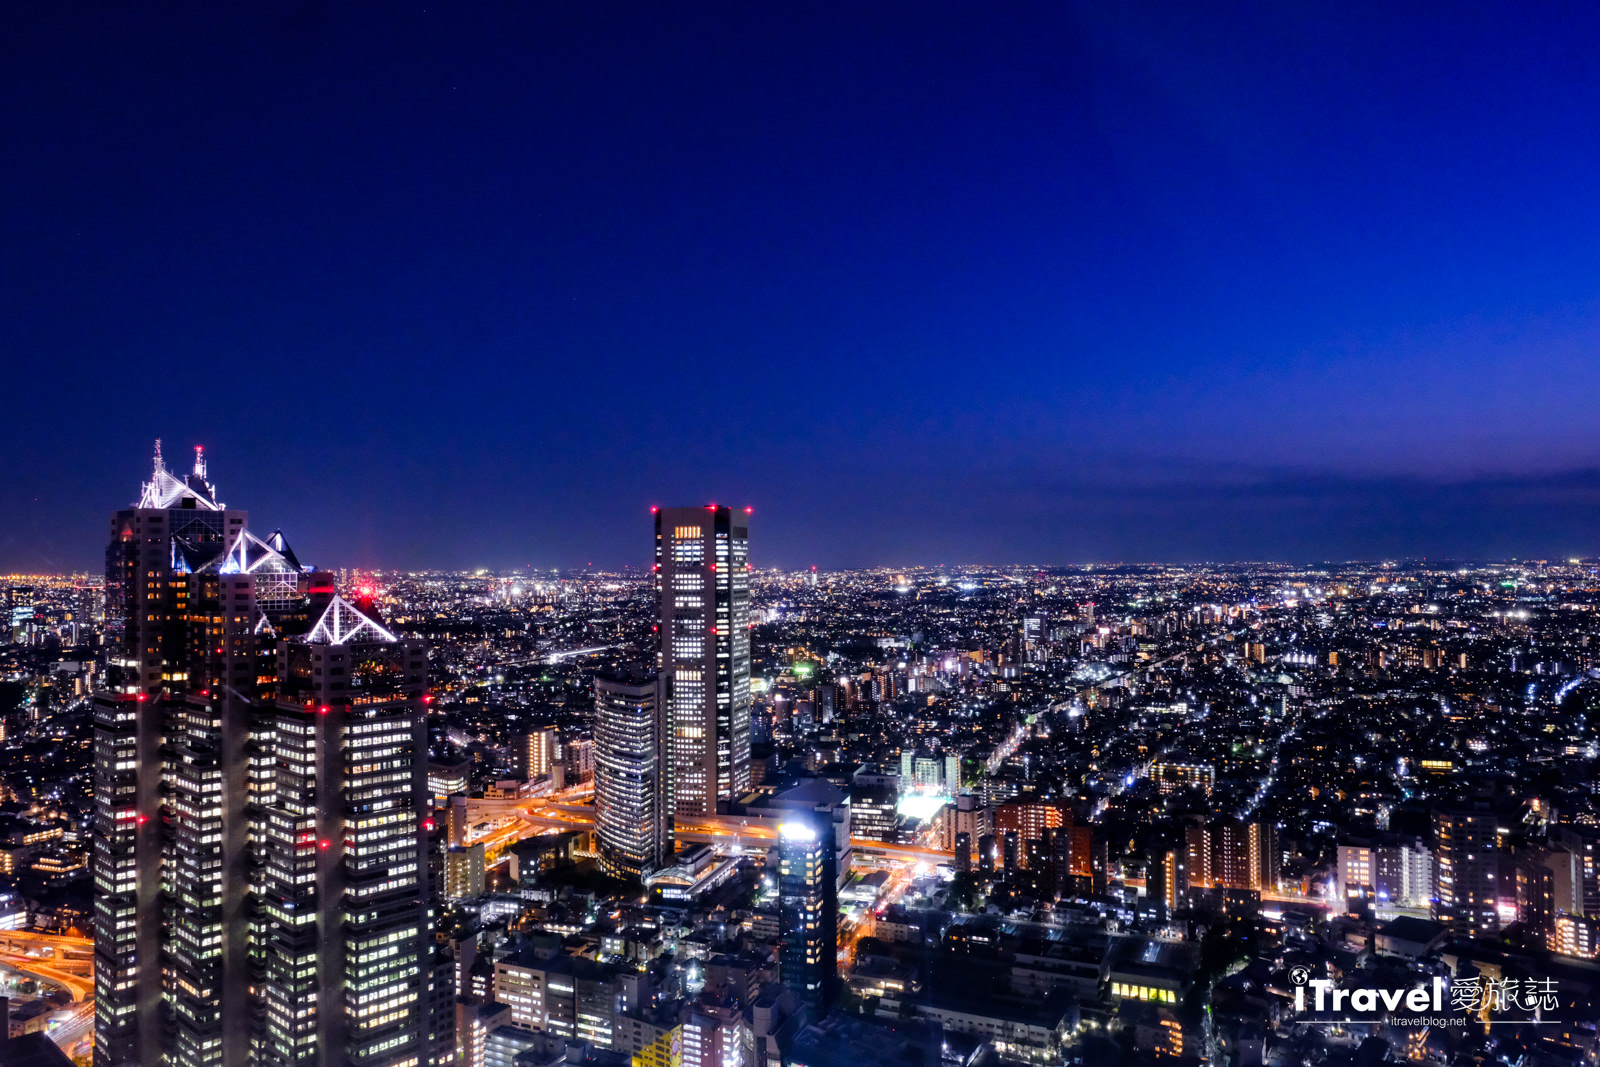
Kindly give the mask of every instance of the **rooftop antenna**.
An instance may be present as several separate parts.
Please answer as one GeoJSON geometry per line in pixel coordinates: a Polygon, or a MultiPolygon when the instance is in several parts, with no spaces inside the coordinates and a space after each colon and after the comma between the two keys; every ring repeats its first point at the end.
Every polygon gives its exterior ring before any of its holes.
{"type": "Polygon", "coordinates": [[[196,445],[194,449],[195,453],[195,457],[194,474],[199,478],[204,479],[206,475],[206,466],[202,446],[196,445]]]}
{"type": "Polygon", "coordinates": [[[155,439],[154,458],[154,469],[158,474],[164,470],[164,465],[161,447],[161,440],[159,437],[155,439]]]}

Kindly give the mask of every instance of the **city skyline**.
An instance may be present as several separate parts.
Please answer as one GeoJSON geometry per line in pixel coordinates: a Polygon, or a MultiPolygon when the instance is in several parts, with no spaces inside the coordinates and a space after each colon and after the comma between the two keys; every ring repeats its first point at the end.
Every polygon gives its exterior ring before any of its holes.
{"type": "Polygon", "coordinates": [[[605,3],[136,5],[63,0],[0,9],[0,395],[0,1067],[1600,1067],[1600,196],[1600,6],[1101,1],[831,5],[605,3]]]}
{"type": "Polygon", "coordinates": [[[1359,1034],[1453,1063],[1594,1062],[1600,925],[1595,622],[1600,573],[1592,564],[1237,566],[804,572],[749,568],[751,512],[721,504],[656,509],[653,571],[546,578],[321,570],[217,491],[208,454],[196,449],[190,473],[157,451],[133,506],[112,512],[104,582],[8,583],[0,894],[11,927],[0,934],[22,1016],[97,1065],[510,1063],[518,1052],[597,1067],[833,1064],[931,1062],[956,1042],[1016,1067],[1129,1067],[1163,1055],[1199,1067],[1277,1035],[1263,1064],[1314,1064],[1326,992],[1359,1034]],[[1492,1015],[1493,1037],[1435,1018],[1359,1018],[1362,1001],[1399,984],[1410,1009],[1492,1015]]]}
{"type": "MultiPolygon", "coordinates": [[[[1464,482],[1432,494],[1442,505],[1439,513],[1405,527],[1394,525],[1387,536],[1374,539],[1374,546],[1396,549],[1346,557],[1326,554],[1208,556],[1112,554],[1066,558],[1055,556],[982,555],[957,549],[948,557],[916,557],[911,555],[865,561],[838,560],[833,538],[823,538],[808,560],[785,516],[788,511],[781,502],[770,510],[763,508],[762,520],[787,556],[781,559],[755,557],[755,565],[763,569],[800,570],[818,566],[831,571],[940,567],[1058,567],[1277,563],[1306,565],[1388,561],[1481,562],[1508,560],[1564,560],[1591,558],[1594,541],[1588,532],[1590,495],[1600,502],[1600,470],[1591,478],[1576,475],[1543,479],[1464,482]],[[1412,531],[1434,532],[1436,543],[1451,543],[1446,531],[1456,517],[1449,504],[1454,497],[1505,502],[1520,486],[1541,488],[1554,515],[1526,517],[1509,530],[1508,540],[1488,542],[1507,551],[1479,553],[1405,550],[1423,537],[1412,531]],[[1572,536],[1549,536],[1548,543],[1574,545],[1571,549],[1538,553],[1509,551],[1529,529],[1552,529],[1566,523],[1575,528],[1572,536]]],[[[309,549],[307,558],[338,568],[384,571],[468,571],[523,572],[531,570],[572,571],[646,571],[650,557],[647,543],[630,557],[519,560],[507,551],[495,559],[330,559],[317,548],[322,538],[302,539],[302,530],[328,531],[314,516],[294,516],[304,501],[290,501],[285,527],[296,530],[296,542],[309,549]]],[[[1270,486],[1235,485],[1227,495],[1241,515],[1258,515],[1278,508],[1277,494],[1295,495],[1304,491],[1300,483],[1288,479],[1270,486]]],[[[173,447],[156,437],[153,450],[179,459],[164,464],[174,475],[173,486],[182,486],[185,477],[206,483],[208,455],[204,446],[173,447]],[[193,455],[197,473],[186,473],[193,455]]],[[[73,565],[60,565],[61,556],[37,554],[60,547],[57,541],[31,543],[30,550],[38,563],[57,564],[36,569],[16,565],[8,572],[15,575],[95,573],[99,563],[88,557],[73,565]]],[[[1240,520],[1234,515],[1218,515],[1216,500],[1195,500],[1191,526],[1229,526],[1240,520]]],[[[589,521],[621,525],[636,513],[653,514],[661,508],[658,502],[622,510],[612,502],[589,521]]],[[[1375,527],[1396,506],[1368,500],[1371,510],[1367,517],[1375,527]]],[[[1352,482],[1344,490],[1359,499],[1361,490],[1352,482]]],[[[258,480],[247,471],[239,471],[249,484],[258,480]]],[[[218,502],[226,506],[226,493],[218,493],[218,502]]],[[[233,471],[224,453],[224,470],[233,471]]],[[[647,498],[660,501],[662,493],[647,498]]]]}
{"type": "Polygon", "coordinates": [[[9,167],[0,179],[0,230],[13,254],[0,299],[0,360],[8,369],[0,571],[78,570],[93,565],[95,506],[127,484],[121,461],[160,435],[228,458],[222,489],[283,516],[309,545],[351,545],[354,566],[618,565],[638,558],[614,502],[741,501],[764,515],[767,558],[791,567],[964,560],[1563,557],[1591,551],[1600,469],[1586,398],[1596,392],[1596,73],[1584,60],[1600,41],[1593,11],[1511,7],[1184,12],[1164,6],[1025,7],[1000,18],[926,4],[832,17],[766,10],[536,9],[490,13],[402,5],[373,20],[355,11],[195,10],[161,20],[61,4],[12,12],[6,23],[9,167]],[[867,506],[897,517],[894,523],[836,523],[840,511],[867,506]],[[339,508],[295,508],[314,485],[336,487],[339,508]],[[176,381],[194,398],[183,419],[160,415],[176,381]]]}

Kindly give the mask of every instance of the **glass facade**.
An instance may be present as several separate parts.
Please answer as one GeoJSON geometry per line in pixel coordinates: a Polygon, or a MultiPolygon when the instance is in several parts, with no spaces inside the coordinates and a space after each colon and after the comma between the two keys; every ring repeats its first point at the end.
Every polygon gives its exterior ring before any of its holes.
{"type": "Polygon", "coordinates": [[[660,676],[665,714],[665,758],[670,811],[681,817],[716,813],[718,802],[737,796],[750,787],[750,674],[748,514],[709,504],[706,508],[665,509],[656,513],[656,560],[661,648],[660,676]]]}
{"type": "Polygon", "coordinates": [[[595,759],[595,825],[601,864],[610,873],[621,877],[638,876],[662,864],[667,846],[663,806],[660,715],[655,679],[629,680],[603,677],[595,679],[594,751],[595,759]]]}
{"type": "Polygon", "coordinates": [[[246,531],[244,512],[222,510],[204,480],[203,464],[186,480],[167,474],[159,460],[138,507],[113,515],[107,586],[122,625],[112,652],[115,690],[94,701],[95,1067],[291,1067],[333,1064],[373,1067],[421,1067],[453,1048],[450,1019],[439,995],[426,830],[425,654],[420,642],[399,639],[370,614],[334,596],[331,576],[304,572],[279,534],[265,542],[246,531]]]}

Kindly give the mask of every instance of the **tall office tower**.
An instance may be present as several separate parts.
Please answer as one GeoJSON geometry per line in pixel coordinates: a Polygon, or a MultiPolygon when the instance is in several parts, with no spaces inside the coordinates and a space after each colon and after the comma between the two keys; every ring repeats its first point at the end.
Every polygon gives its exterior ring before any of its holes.
{"type": "Polygon", "coordinates": [[[833,828],[828,815],[795,811],[779,828],[780,978],[795,998],[806,1004],[815,1017],[824,1014],[833,1001],[837,977],[837,908],[833,828]]]}
{"type": "Polygon", "coordinates": [[[96,1065],[144,1064],[169,1063],[216,1063],[223,1054],[221,1010],[243,1010],[238,982],[223,988],[222,973],[244,974],[243,943],[236,920],[241,872],[232,869],[225,900],[223,852],[237,845],[247,790],[241,770],[243,743],[224,749],[218,742],[224,717],[236,734],[255,690],[253,578],[241,576],[242,588],[230,590],[227,616],[214,604],[195,604],[194,644],[190,641],[191,590],[206,584],[220,597],[222,564],[230,546],[244,544],[245,512],[226,510],[205,478],[203,455],[197,449],[195,473],[181,479],[166,469],[157,441],[153,474],[135,506],[112,515],[107,556],[108,694],[95,699],[95,820],[92,851],[95,891],[96,1065]],[[210,632],[223,626],[237,634],[239,618],[249,618],[250,640],[236,644],[210,632]],[[227,686],[190,685],[190,670],[216,677],[227,663],[227,686]],[[246,677],[243,702],[229,691],[240,676],[246,677]]]}
{"type": "Polygon", "coordinates": [[[373,618],[334,596],[331,575],[303,570],[279,534],[264,542],[246,529],[244,512],[222,509],[204,478],[203,458],[185,481],[165,471],[157,452],[156,469],[137,506],[113,517],[107,577],[122,628],[112,649],[113,689],[95,700],[95,840],[96,1067],[230,1067],[241,1064],[416,1063],[420,1044],[411,1032],[433,1024],[426,990],[404,989],[413,1006],[380,996],[432,952],[420,813],[426,751],[421,710],[424,665],[419,644],[398,641],[373,618]],[[282,995],[283,967],[292,965],[298,993],[282,995]],[[315,966],[293,954],[310,937],[315,966]],[[382,1003],[413,1022],[373,1016],[382,1003]]]}
{"type": "Polygon", "coordinates": [[[251,932],[251,956],[257,972],[253,1000],[260,1022],[251,1037],[252,1063],[281,1067],[419,1063],[433,1036],[422,1005],[431,1003],[432,933],[426,854],[426,718],[422,701],[427,666],[421,641],[399,639],[373,618],[340,598],[332,601],[308,635],[278,643],[278,698],[262,710],[264,759],[256,829],[261,864],[255,888],[258,917],[251,932]]]}
{"type": "Polygon", "coordinates": [[[633,678],[598,675],[595,680],[595,709],[593,725],[595,827],[601,866],[618,877],[639,876],[663,864],[669,850],[663,787],[661,714],[655,678],[633,678]]]}
{"type": "Polygon", "coordinates": [[[106,627],[111,684],[121,692],[158,695],[169,682],[178,690],[186,689],[187,649],[182,647],[189,575],[195,565],[209,562],[236,543],[246,524],[246,512],[226,509],[207,480],[203,450],[196,448],[194,472],[181,478],[166,468],[157,439],[151,480],[143,484],[138,504],[113,514],[106,560],[106,627]]]}
{"type": "MultiPolygon", "coordinates": [[[[1498,844],[1498,821],[1489,803],[1479,800],[1435,808],[1432,818],[1436,847],[1433,917],[1456,933],[1471,936],[1491,935],[1499,931],[1498,904],[1502,894],[1497,882],[1501,856],[1498,844]]],[[[1508,901],[1514,899],[1514,886],[1506,886],[1504,894],[1508,901]]]]}
{"type": "Polygon", "coordinates": [[[732,508],[709,505],[703,508],[658,509],[655,514],[655,565],[657,576],[660,651],[658,672],[664,700],[669,814],[682,817],[716,813],[719,800],[729,800],[750,787],[750,634],[748,579],[748,509],[737,514],[732,508]]]}

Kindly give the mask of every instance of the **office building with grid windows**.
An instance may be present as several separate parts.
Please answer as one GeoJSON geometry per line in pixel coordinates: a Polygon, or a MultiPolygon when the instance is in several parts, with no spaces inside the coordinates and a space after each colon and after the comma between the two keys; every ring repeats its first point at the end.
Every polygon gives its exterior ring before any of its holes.
{"type": "Polygon", "coordinates": [[[601,676],[595,678],[594,747],[595,829],[600,862],[608,872],[621,877],[640,876],[661,866],[670,852],[665,809],[661,716],[656,679],[601,676]]]}
{"type": "Polygon", "coordinates": [[[426,815],[425,656],[420,643],[389,632],[371,603],[352,604],[337,596],[331,575],[302,567],[280,533],[261,540],[248,530],[245,514],[217,503],[198,449],[194,474],[181,479],[165,469],[158,446],[154,474],[136,507],[115,513],[106,564],[113,627],[110,690],[94,700],[95,1067],[232,1067],[236,1065],[422,1067],[453,1056],[452,1021],[438,1005],[426,815]]]}
{"type": "Polygon", "coordinates": [[[717,813],[718,806],[750,788],[749,511],[708,504],[704,507],[655,510],[655,565],[658,591],[659,679],[663,699],[668,810],[676,819],[717,813]]]}

